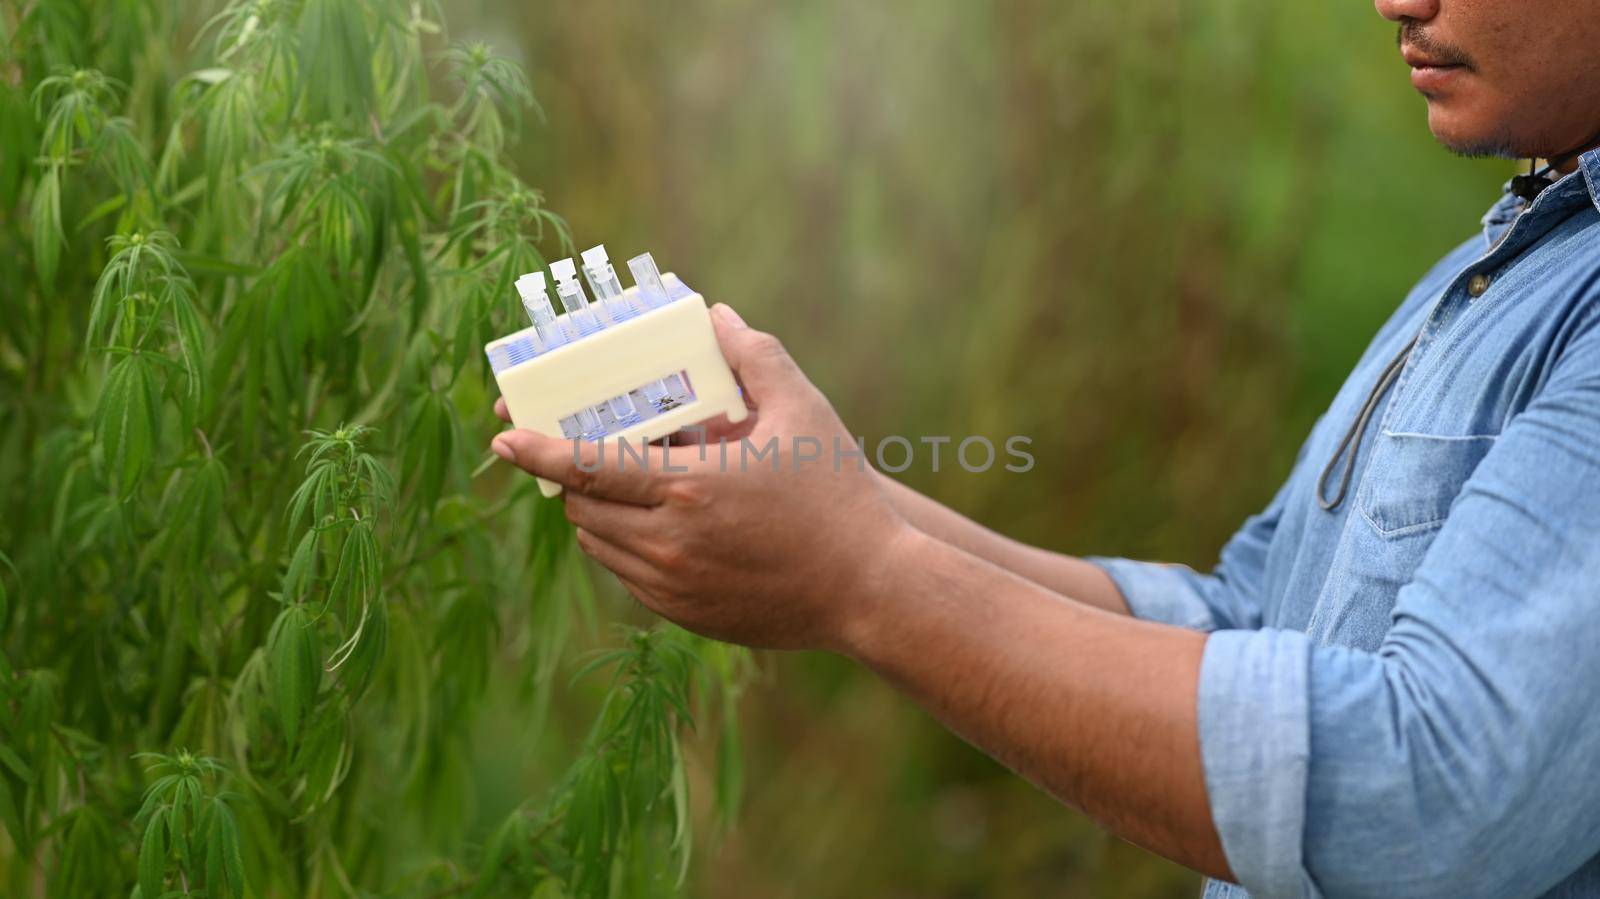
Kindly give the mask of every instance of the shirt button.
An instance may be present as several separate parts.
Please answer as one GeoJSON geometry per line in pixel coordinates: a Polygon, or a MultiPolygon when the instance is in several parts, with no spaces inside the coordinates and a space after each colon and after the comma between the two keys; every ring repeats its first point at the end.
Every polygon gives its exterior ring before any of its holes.
{"type": "Polygon", "coordinates": [[[1481,297],[1485,293],[1489,287],[1492,279],[1486,274],[1479,273],[1473,276],[1470,280],[1467,287],[1467,291],[1470,297],[1475,298],[1481,297]]]}

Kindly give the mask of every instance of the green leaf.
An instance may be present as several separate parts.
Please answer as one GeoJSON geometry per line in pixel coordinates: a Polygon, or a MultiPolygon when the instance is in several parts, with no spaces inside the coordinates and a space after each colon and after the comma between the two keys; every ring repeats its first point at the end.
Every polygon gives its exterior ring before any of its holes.
{"type": "Polygon", "coordinates": [[[185,79],[191,79],[207,85],[215,85],[229,78],[234,74],[232,70],[224,67],[214,67],[194,71],[185,76],[185,79]]]}
{"type": "Polygon", "coordinates": [[[325,515],[336,505],[338,485],[338,470],[332,463],[316,464],[309,470],[306,478],[291,497],[288,510],[288,531],[291,535],[302,525],[317,527],[323,524],[325,515]],[[308,522],[306,516],[308,511],[312,514],[308,522]]]}
{"type": "Polygon", "coordinates": [[[316,563],[319,556],[318,549],[319,531],[312,529],[306,531],[292,555],[284,577],[282,589],[282,600],[289,603],[298,603],[307,597],[316,574],[316,563]]]}
{"type": "Polygon", "coordinates": [[[167,496],[163,498],[161,513],[171,524],[168,532],[170,544],[169,564],[178,570],[189,571],[204,565],[208,558],[222,524],[222,500],[227,488],[227,473],[220,460],[214,455],[203,458],[199,464],[186,468],[179,474],[167,496]]]}
{"type": "Polygon", "coordinates": [[[520,807],[508,815],[496,829],[484,849],[478,871],[476,883],[469,897],[476,899],[489,895],[490,890],[505,871],[515,849],[527,841],[530,835],[527,817],[520,807]]]}
{"type": "Polygon", "coordinates": [[[179,777],[175,774],[169,774],[159,778],[146,790],[144,801],[134,819],[135,823],[146,820],[148,816],[156,813],[171,796],[172,788],[177,784],[179,777]]]}
{"type": "Polygon", "coordinates": [[[150,818],[144,833],[138,859],[138,886],[145,897],[160,897],[164,894],[167,847],[166,816],[159,812],[150,818]]]}
{"type": "Polygon", "coordinates": [[[34,778],[33,771],[11,747],[5,743],[0,742],[0,763],[10,770],[21,780],[25,783],[31,783],[34,778]]]}
{"type": "Polygon", "coordinates": [[[107,376],[96,411],[95,436],[102,449],[105,474],[123,496],[129,495],[149,468],[160,426],[160,401],[155,379],[149,365],[141,355],[129,354],[114,364],[107,376]]]}
{"type": "Polygon", "coordinates": [[[377,592],[378,571],[377,550],[370,521],[364,520],[353,523],[343,545],[328,599],[330,604],[343,603],[345,607],[345,627],[355,627],[355,621],[363,615],[362,608],[377,592]]]}
{"type": "Polygon", "coordinates": [[[228,883],[238,895],[244,896],[247,886],[237,824],[231,811],[224,806],[220,820],[223,828],[223,861],[228,883]]]}
{"type": "Polygon", "coordinates": [[[223,800],[213,797],[207,811],[206,844],[206,885],[208,899],[221,899],[229,895],[244,896],[245,884],[238,826],[233,812],[223,800]]]}
{"type": "Polygon", "coordinates": [[[568,899],[569,895],[560,880],[553,877],[542,880],[529,899],[568,899]]]}
{"type": "Polygon", "coordinates": [[[227,487],[227,473],[220,460],[213,455],[206,458],[193,477],[193,486],[187,507],[191,516],[194,535],[191,557],[192,564],[201,565],[208,556],[222,522],[222,500],[227,487]]]}
{"type": "Polygon", "coordinates": [[[743,762],[738,721],[736,691],[726,691],[722,708],[722,728],[716,751],[715,770],[716,805],[720,822],[725,827],[731,827],[736,820],[742,800],[743,784],[743,762]]]}
{"type": "Polygon", "coordinates": [[[342,777],[344,767],[348,760],[347,737],[344,713],[334,704],[330,703],[311,726],[294,759],[294,769],[305,775],[305,807],[312,808],[329,799],[342,777]]]}
{"type": "Polygon", "coordinates": [[[220,899],[228,894],[225,885],[226,877],[223,868],[223,848],[217,823],[216,803],[207,807],[201,828],[204,838],[204,881],[207,888],[207,896],[220,899]]]}
{"type": "Polygon", "coordinates": [[[60,193],[61,187],[61,169],[59,165],[52,164],[47,166],[35,186],[31,209],[31,226],[35,261],[41,283],[48,286],[53,283],[64,238],[61,225],[60,193]]]}
{"type": "MultiPolygon", "coordinates": [[[[409,309],[409,329],[414,332],[422,321],[430,302],[433,276],[423,255],[420,239],[421,225],[415,204],[405,199],[397,199],[396,229],[411,276],[411,301],[409,309]]],[[[407,178],[415,178],[414,173],[408,172],[407,178]]]]}
{"type": "Polygon", "coordinates": [[[77,231],[86,231],[90,225],[112,214],[120,211],[127,205],[128,199],[126,195],[119,194],[104,201],[89,212],[79,223],[77,231]]]}
{"type": "Polygon", "coordinates": [[[33,836],[29,831],[27,819],[23,818],[21,797],[16,795],[7,777],[0,775],[0,821],[4,826],[12,841],[24,855],[29,854],[33,845],[33,836]]]}
{"type": "Polygon", "coordinates": [[[122,874],[117,865],[107,863],[120,853],[120,848],[113,836],[109,822],[101,810],[94,805],[83,805],[68,813],[70,820],[64,844],[58,857],[49,886],[51,899],[75,899],[79,897],[116,895],[122,891],[122,874]]]}
{"type": "Polygon", "coordinates": [[[203,377],[206,342],[201,320],[187,289],[182,286],[184,282],[168,281],[163,290],[171,307],[175,333],[177,337],[181,361],[186,377],[186,396],[192,401],[199,401],[203,385],[203,377]]]}
{"type": "Polygon", "coordinates": [[[123,117],[115,117],[104,120],[95,137],[94,156],[100,163],[102,168],[110,174],[125,196],[134,196],[149,186],[152,176],[152,170],[143,145],[135,134],[132,121],[123,117]]]}
{"type": "Polygon", "coordinates": [[[674,833],[671,848],[679,854],[679,867],[676,886],[680,889],[685,882],[691,857],[693,832],[691,823],[688,781],[682,754],[676,740],[672,740],[672,750],[670,788],[674,813],[674,833]]]}
{"type": "Polygon", "coordinates": [[[302,605],[290,605],[280,614],[269,634],[267,649],[269,680],[272,697],[289,747],[296,744],[302,718],[315,702],[321,674],[320,653],[314,622],[302,605]]]}
{"type": "Polygon", "coordinates": [[[411,436],[406,442],[402,466],[416,486],[419,512],[426,514],[431,512],[442,494],[455,447],[457,427],[455,411],[444,393],[429,391],[419,396],[412,406],[409,432],[411,436]]]}
{"type": "Polygon", "coordinates": [[[362,4],[348,0],[307,0],[301,12],[298,32],[300,49],[299,70],[301,75],[299,101],[305,104],[311,114],[337,118],[362,115],[374,107],[375,93],[372,66],[373,50],[369,37],[369,27],[363,16],[362,4]]]}
{"type": "Polygon", "coordinates": [[[388,608],[381,598],[375,597],[359,610],[359,618],[355,631],[330,661],[330,669],[341,668],[341,679],[352,699],[358,698],[369,685],[378,665],[386,651],[389,633],[388,608]]]}

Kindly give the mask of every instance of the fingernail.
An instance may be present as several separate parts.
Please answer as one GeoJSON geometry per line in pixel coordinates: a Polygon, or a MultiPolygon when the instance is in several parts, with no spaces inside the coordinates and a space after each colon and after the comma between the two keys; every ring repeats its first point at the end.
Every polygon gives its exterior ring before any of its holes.
{"type": "Polygon", "coordinates": [[[718,303],[715,307],[716,313],[728,323],[740,327],[746,327],[746,324],[736,311],[726,304],[718,303]]]}
{"type": "Polygon", "coordinates": [[[507,462],[513,461],[514,457],[514,452],[507,442],[501,438],[496,437],[491,444],[491,448],[494,453],[507,462]]]}

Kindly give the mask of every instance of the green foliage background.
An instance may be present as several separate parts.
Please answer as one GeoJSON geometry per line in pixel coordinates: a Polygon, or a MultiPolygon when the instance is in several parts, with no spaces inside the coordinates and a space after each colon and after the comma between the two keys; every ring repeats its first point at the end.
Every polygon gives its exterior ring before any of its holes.
{"type": "Polygon", "coordinates": [[[1471,232],[1509,168],[1453,159],[1431,143],[1386,25],[1365,5],[1237,0],[951,4],[725,0],[411,3],[280,0],[243,5],[202,31],[221,5],[29,0],[0,12],[0,583],[6,592],[0,720],[0,894],[126,895],[141,876],[232,891],[235,867],[255,895],[669,894],[678,890],[701,896],[1191,896],[1194,878],[1102,833],[957,741],[869,676],[827,656],[763,657],[753,684],[745,658],[652,624],[573,559],[563,522],[519,480],[482,467],[492,393],[477,347],[515,320],[505,275],[578,242],[656,258],[784,341],[859,434],[1030,435],[1039,465],[1025,476],[914,468],[905,479],[997,529],[1044,546],[1208,564],[1230,531],[1270,496],[1303,435],[1373,330],[1435,256],[1471,232]],[[31,96],[47,76],[90,66],[116,82],[68,80],[31,96]],[[89,127],[49,127],[65,96],[84,108],[89,127]],[[655,750],[612,752],[618,727],[651,740],[655,750]],[[591,646],[614,672],[581,675],[591,646]],[[510,65],[522,67],[542,108],[532,107],[510,65]],[[248,29],[252,51],[227,50],[248,29]]]}
{"type": "Polygon", "coordinates": [[[0,318],[0,547],[0,894],[8,896],[637,896],[674,894],[686,882],[695,834],[731,821],[742,783],[735,716],[747,655],[664,626],[628,627],[629,605],[597,602],[557,503],[535,501],[530,479],[487,475],[492,393],[481,346],[516,321],[511,279],[573,249],[567,225],[509,162],[506,142],[540,113],[520,67],[481,42],[454,41],[433,3],[386,0],[237,0],[217,5],[33,0],[0,8],[0,257],[8,274],[0,318]],[[485,757],[506,763],[513,782],[478,796],[485,757]],[[693,820],[690,763],[711,799],[693,820]],[[512,731],[481,739],[491,722],[510,722],[512,731]],[[685,746],[697,719],[710,736],[685,746]]]}

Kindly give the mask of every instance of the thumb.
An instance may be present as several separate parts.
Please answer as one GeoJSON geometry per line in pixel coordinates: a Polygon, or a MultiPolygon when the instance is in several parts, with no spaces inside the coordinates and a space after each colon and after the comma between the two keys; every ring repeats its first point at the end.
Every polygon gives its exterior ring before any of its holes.
{"type": "Polygon", "coordinates": [[[774,335],[751,328],[727,305],[718,303],[712,309],[712,320],[721,351],[732,370],[757,402],[767,401],[808,382],[780,341],[774,335]]]}

